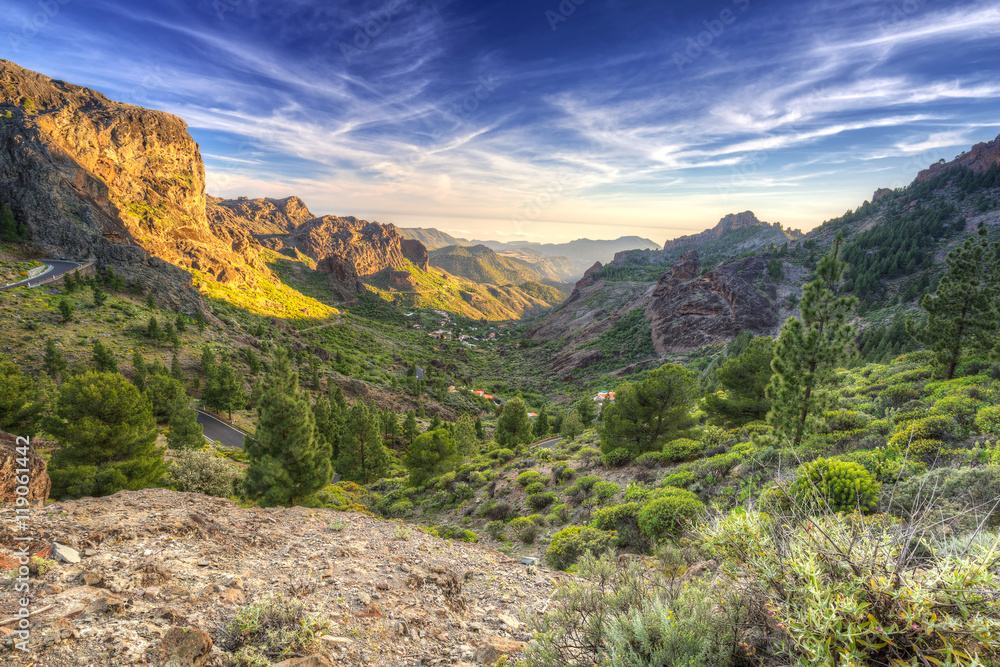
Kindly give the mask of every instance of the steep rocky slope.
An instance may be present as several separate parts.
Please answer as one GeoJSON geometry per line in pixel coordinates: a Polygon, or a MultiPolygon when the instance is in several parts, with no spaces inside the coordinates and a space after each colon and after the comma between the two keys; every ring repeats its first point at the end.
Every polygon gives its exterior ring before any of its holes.
{"type": "Polygon", "coordinates": [[[112,266],[128,280],[152,287],[158,298],[190,313],[201,306],[197,294],[189,289],[192,276],[171,265],[183,257],[194,256],[220,270],[221,263],[239,264],[239,257],[230,250],[216,247],[205,217],[204,173],[201,157],[182,120],[168,114],[114,102],[97,92],[48,78],[4,60],[0,63],[0,151],[0,203],[9,204],[16,218],[26,224],[29,241],[44,254],[80,257],[93,256],[102,265],[112,266]]]}
{"type": "MultiPolygon", "coordinates": [[[[179,667],[228,664],[226,625],[238,611],[272,593],[302,600],[307,610],[332,624],[310,652],[341,665],[469,665],[502,652],[516,653],[530,637],[525,623],[545,608],[555,582],[568,575],[524,566],[505,555],[479,545],[439,540],[417,530],[363,515],[302,508],[244,509],[231,501],[204,496],[153,489],[51,504],[31,516],[32,553],[50,554],[53,542],[79,551],[80,563],[61,562],[32,580],[31,654],[13,650],[10,630],[0,625],[0,661],[13,666],[42,665],[50,667],[136,664],[179,667]]],[[[11,579],[0,577],[0,616],[7,618],[16,611],[11,579]]],[[[0,508],[2,544],[11,544],[14,508],[0,508]]]]}
{"type": "Polygon", "coordinates": [[[432,251],[449,246],[458,245],[472,245],[469,241],[457,238],[443,231],[433,228],[399,228],[399,233],[405,238],[419,241],[430,251],[432,251]]]}
{"type": "Polygon", "coordinates": [[[645,317],[651,323],[653,344],[659,355],[687,351],[711,344],[729,341],[743,330],[749,330],[758,335],[775,333],[778,322],[777,288],[767,273],[767,262],[759,257],[749,257],[726,264],[703,275],[697,251],[688,251],[659,280],[645,311],[645,317]]]}
{"type": "Polygon", "coordinates": [[[291,232],[299,225],[315,217],[299,197],[293,196],[282,199],[261,198],[253,199],[243,197],[233,200],[229,200],[208,196],[207,214],[213,231],[217,234],[229,233],[237,229],[253,235],[264,234],[279,234],[291,232]]]}

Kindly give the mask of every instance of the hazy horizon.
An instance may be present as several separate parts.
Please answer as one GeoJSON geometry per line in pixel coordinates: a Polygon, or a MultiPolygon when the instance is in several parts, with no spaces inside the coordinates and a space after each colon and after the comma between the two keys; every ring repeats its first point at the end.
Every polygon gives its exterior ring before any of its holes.
{"type": "Polygon", "coordinates": [[[260,0],[168,0],[144,7],[117,0],[4,2],[2,57],[57,79],[97,89],[114,99],[175,113],[187,121],[205,159],[209,194],[226,197],[302,197],[314,212],[364,218],[403,227],[432,227],[463,238],[549,242],[639,236],[658,242],[707,229],[728,213],[751,210],[761,219],[806,231],[870,198],[875,188],[906,186],[919,170],[999,134],[997,69],[1000,62],[1000,8],[989,2],[831,2],[759,5],[751,0],[729,0],[710,6],[625,0],[464,3],[409,0],[319,3],[260,0]]]}

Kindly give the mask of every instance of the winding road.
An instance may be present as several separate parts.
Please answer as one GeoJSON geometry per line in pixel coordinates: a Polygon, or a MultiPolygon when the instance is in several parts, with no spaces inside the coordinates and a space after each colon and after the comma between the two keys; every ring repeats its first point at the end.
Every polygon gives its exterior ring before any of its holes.
{"type": "Polygon", "coordinates": [[[45,272],[34,277],[9,285],[0,287],[0,291],[11,289],[24,286],[29,286],[33,284],[52,279],[58,277],[79,266],[81,263],[65,260],[38,260],[50,267],[45,272]]]}
{"type": "Polygon", "coordinates": [[[203,426],[203,430],[205,437],[211,440],[219,442],[225,446],[242,449],[244,444],[245,434],[241,431],[231,426],[211,415],[196,409],[197,411],[197,422],[203,426]]]}

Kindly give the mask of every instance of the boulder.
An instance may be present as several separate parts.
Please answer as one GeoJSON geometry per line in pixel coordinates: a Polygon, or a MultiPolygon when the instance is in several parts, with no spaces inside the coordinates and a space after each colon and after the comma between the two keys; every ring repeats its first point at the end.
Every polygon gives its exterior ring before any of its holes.
{"type": "Polygon", "coordinates": [[[0,504],[14,503],[19,496],[16,490],[23,485],[18,483],[18,471],[23,469],[24,458],[17,448],[27,443],[28,448],[27,455],[28,470],[27,499],[32,506],[42,506],[48,498],[51,488],[51,482],[48,475],[45,460],[34,450],[39,441],[32,439],[19,439],[12,434],[0,431],[0,504]]]}
{"type": "Polygon", "coordinates": [[[502,656],[512,656],[516,655],[522,651],[526,645],[522,642],[500,637],[489,637],[478,647],[474,655],[474,660],[477,664],[488,665],[495,665],[502,656]]]}
{"type": "Polygon", "coordinates": [[[207,632],[198,628],[190,628],[172,627],[158,644],[147,653],[147,660],[152,667],[203,667],[209,663],[213,643],[207,632]]]}

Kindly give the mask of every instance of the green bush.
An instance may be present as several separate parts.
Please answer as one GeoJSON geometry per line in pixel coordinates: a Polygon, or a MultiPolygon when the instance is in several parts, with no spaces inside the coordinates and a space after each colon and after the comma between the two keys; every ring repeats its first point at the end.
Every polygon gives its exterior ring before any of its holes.
{"type": "Polygon", "coordinates": [[[680,438],[664,444],[662,452],[663,461],[667,463],[672,463],[684,461],[697,457],[705,448],[704,443],[685,438],[680,438]]]}
{"type": "Polygon", "coordinates": [[[618,546],[644,548],[648,547],[649,540],[640,529],[638,519],[642,506],[639,502],[627,502],[617,505],[597,510],[593,515],[592,526],[598,529],[606,531],[617,531],[618,546]]]}
{"type": "Polygon", "coordinates": [[[413,514],[413,502],[406,498],[403,498],[391,504],[386,511],[386,516],[393,518],[402,518],[407,517],[413,514]]]}
{"type": "Polygon", "coordinates": [[[539,528],[537,524],[529,518],[523,517],[519,517],[510,521],[507,525],[508,530],[512,532],[515,537],[525,544],[530,544],[534,542],[539,532],[539,528]]]}
{"type": "Polygon", "coordinates": [[[991,405],[980,409],[977,413],[974,420],[975,426],[979,433],[990,435],[1000,435],[1000,405],[991,405]]]}
{"type": "Polygon", "coordinates": [[[810,508],[824,508],[828,506],[833,512],[872,511],[876,507],[881,486],[872,476],[870,472],[858,463],[820,458],[798,467],[796,482],[792,486],[792,496],[799,502],[810,508]]]}
{"type": "Polygon", "coordinates": [[[897,449],[876,448],[869,450],[860,450],[835,457],[840,460],[858,463],[870,471],[877,481],[892,483],[925,472],[927,467],[922,461],[916,460],[908,456],[904,458],[903,454],[897,449]]]}
{"type": "Polygon", "coordinates": [[[911,401],[919,399],[921,395],[920,391],[909,385],[905,384],[898,384],[887,387],[879,393],[877,403],[882,409],[889,408],[897,409],[911,401]]]}
{"type": "Polygon", "coordinates": [[[166,483],[179,491],[198,493],[220,497],[229,497],[235,493],[235,484],[243,475],[242,470],[226,458],[209,451],[181,451],[176,452],[169,466],[166,483]]]}
{"type": "Polygon", "coordinates": [[[620,447],[607,452],[602,457],[602,462],[605,467],[621,467],[627,465],[631,459],[631,455],[628,449],[620,447]]]}
{"type": "Polygon", "coordinates": [[[666,476],[662,481],[663,485],[678,488],[686,488],[692,484],[695,480],[696,476],[693,471],[684,470],[666,476]]]}
{"type": "Polygon", "coordinates": [[[525,492],[530,495],[544,491],[545,487],[544,483],[538,482],[533,482],[525,486],[525,492]]]}
{"type": "Polygon", "coordinates": [[[966,396],[947,396],[936,401],[932,408],[934,411],[952,418],[962,431],[967,431],[972,428],[980,403],[966,396]]]}
{"type": "Polygon", "coordinates": [[[551,513],[549,516],[549,523],[552,524],[554,523],[563,524],[568,522],[571,511],[570,506],[565,503],[554,505],[551,509],[551,513]],[[557,522],[553,522],[551,518],[553,516],[557,518],[557,522]]]}
{"type": "Polygon", "coordinates": [[[502,521],[489,521],[486,525],[485,529],[487,534],[495,540],[500,541],[504,541],[506,537],[506,532],[507,524],[502,521]]]}
{"type": "Polygon", "coordinates": [[[527,503],[533,510],[540,510],[552,504],[558,499],[554,492],[543,492],[528,496],[527,503]]]}
{"type": "Polygon", "coordinates": [[[546,552],[546,561],[552,568],[564,570],[571,566],[584,554],[600,555],[612,547],[618,539],[615,531],[605,531],[589,526],[571,526],[557,532],[553,537],[546,552]]]}
{"type": "Polygon", "coordinates": [[[613,482],[603,481],[595,485],[593,489],[593,495],[603,501],[609,500],[618,495],[621,491],[619,485],[613,482]]]}
{"type": "Polygon", "coordinates": [[[925,528],[904,526],[881,515],[869,517],[857,514],[824,514],[797,521],[777,520],[763,513],[739,512],[713,522],[702,534],[706,544],[722,561],[722,574],[740,589],[740,600],[750,620],[736,641],[767,635],[776,649],[768,663],[799,666],[840,665],[892,665],[902,667],[996,665],[1000,659],[1000,609],[984,592],[998,590],[1000,577],[990,571],[995,552],[981,548],[953,558],[931,559],[914,568],[907,558],[914,536],[922,535],[925,528]]]}
{"type": "Polygon", "coordinates": [[[639,456],[635,461],[636,464],[647,468],[655,468],[663,464],[664,461],[662,452],[647,452],[639,456]]]}
{"type": "Polygon", "coordinates": [[[319,638],[332,630],[332,621],[308,614],[303,600],[274,594],[242,607],[225,628],[226,638],[224,647],[233,654],[233,661],[237,667],[256,667],[273,664],[271,660],[279,660],[306,654],[318,644],[319,638]]]}
{"type": "Polygon", "coordinates": [[[528,470],[521,473],[517,476],[516,481],[520,486],[525,487],[533,483],[539,482],[541,478],[541,474],[533,470],[528,470]]]}
{"type": "Polygon", "coordinates": [[[505,463],[515,458],[516,454],[513,450],[506,448],[500,448],[489,453],[490,457],[502,463],[505,463]]]}
{"type": "Polygon", "coordinates": [[[623,497],[623,502],[643,502],[651,498],[653,489],[637,482],[630,482],[628,484],[623,497]]]}
{"type": "MultiPolygon", "coordinates": [[[[963,528],[974,530],[1000,496],[1000,466],[992,465],[985,467],[967,468],[941,467],[902,481],[893,488],[891,511],[906,516],[928,502],[933,502],[938,510],[935,515],[956,517],[963,528]]],[[[993,512],[988,518],[988,524],[1000,526],[1000,512],[993,512]]]]}
{"type": "Polygon", "coordinates": [[[601,481],[601,477],[591,474],[580,477],[577,481],[575,485],[585,492],[589,492],[595,485],[601,481]]]}
{"type": "Polygon", "coordinates": [[[685,490],[667,487],[658,490],[658,496],[644,505],[638,516],[638,524],[641,531],[650,538],[657,541],[665,537],[679,535],[686,526],[703,510],[704,506],[694,493],[685,490]]]}
{"type": "Polygon", "coordinates": [[[567,465],[559,471],[558,478],[563,481],[567,481],[573,479],[577,474],[575,469],[567,465]]]}
{"type": "Polygon", "coordinates": [[[955,427],[955,421],[948,415],[932,414],[921,418],[903,421],[898,423],[894,432],[887,444],[891,447],[895,446],[905,450],[910,440],[921,440],[926,439],[945,440],[953,436],[953,431],[955,427]]]}

